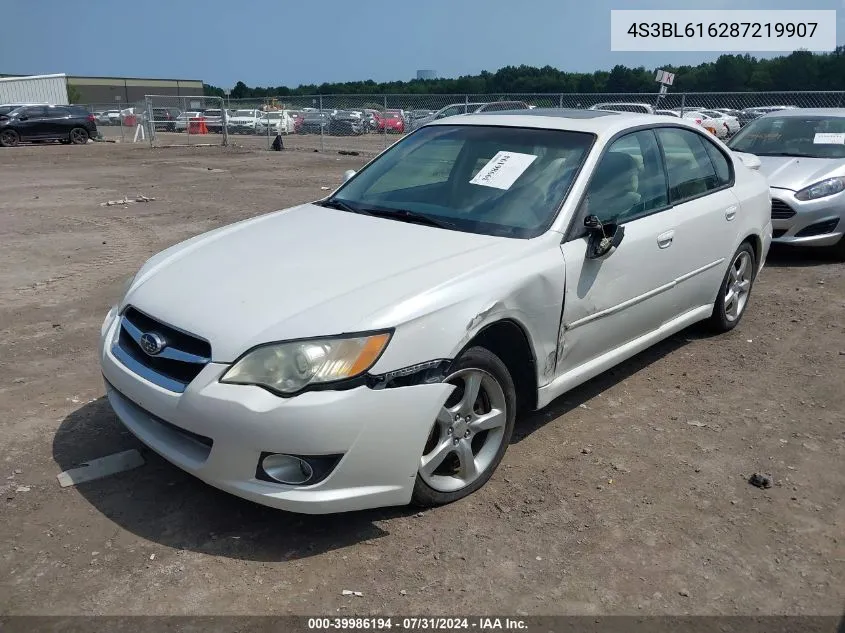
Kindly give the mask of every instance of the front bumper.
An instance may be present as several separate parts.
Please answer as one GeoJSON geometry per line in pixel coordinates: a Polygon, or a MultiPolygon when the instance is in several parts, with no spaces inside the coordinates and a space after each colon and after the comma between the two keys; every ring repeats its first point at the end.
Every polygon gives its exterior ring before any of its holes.
{"type": "Polygon", "coordinates": [[[121,421],[138,439],[170,462],[215,487],[261,504],[300,513],[320,514],[406,504],[410,501],[420,458],[434,419],[453,387],[442,383],[378,390],[362,387],[344,391],[308,392],[293,398],[279,398],[260,388],[219,383],[219,378],[229,365],[209,363],[181,394],[168,391],[133,373],[112,355],[111,347],[120,319],[113,318],[105,324],[99,350],[109,403],[121,421]],[[315,485],[293,486],[265,482],[255,477],[261,452],[284,453],[307,456],[342,454],[342,459],[327,477],[315,485]]]}
{"type": "Polygon", "coordinates": [[[845,192],[813,201],[799,201],[794,196],[794,192],[785,189],[771,188],[772,197],[788,205],[796,213],[791,217],[783,219],[773,218],[772,223],[774,234],[773,243],[778,244],[786,244],[800,246],[833,246],[845,235],[845,192]],[[838,222],[833,230],[814,235],[803,235],[802,232],[812,231],[814,226],[828,223],[833,224],[837,219],[838,222]]]}

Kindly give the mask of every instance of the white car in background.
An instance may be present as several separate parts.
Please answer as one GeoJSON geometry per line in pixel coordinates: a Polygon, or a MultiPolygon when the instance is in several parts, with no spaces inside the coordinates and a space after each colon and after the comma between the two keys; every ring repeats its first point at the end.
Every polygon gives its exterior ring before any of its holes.
{"type": "Polygon", "coordinates": [[[656,114],[672,116],[687,120],[699,125],[718,138],[721,139],[727,138],[728,134],[727,130],[723,124],[707,115],[701,111],[688,109],[672,109],[670,110],[656,110],[656,114]]]}
{"type": "Polygon", "coordinates": [[[263,113],[257,122],[255,128],[256,134],[268,134],[269,127],[269,133],[275,135],[279,134],[283,135],[292,134],[294,131],[294,118],[288,110],[282,110],[280,111],[272,111],[263,113]]]}
{"type": "Polygon", "coordinates": [[[590,107],[589,110],[600,110],[620,112],[626,112],[648,114],[654,114],[655,110],[651,105],[644,103],[616,102],[612,102],[610,103],[600,103],[590,107]]]}
{"type": "Polygon", "coordinates": [[[718,134],[717,124],[709,119],[710,118],[698,111],[684,110],[682,115],[680,110],[671,110],[662,109],[654,111],[656,115],[669,116],[676,118],[680,118],[696,123],[718,138],[723,138],[727,136],[726,134],[718,134]]]}
{"type": "Polygon", "coordinates": [[[732,136],[740,130],[741,126],[738,118],[727,114],[718,110],[703,109],[699,111],[709,119],[721,125],[725,131],[725,135],[720,135],[719,138],[724,138],[732,136]]]}
{"type": "Polygon", "coordinates": [[[482,487],[498,466],[511,440],[517,413],[541,409],[569,390],[691,324],[705,320],[717,331],[729,331],[740,322],[771,242],[770,190],[754,156],[734,153],[690,121],[638,114],[537,108],[526,114],[472,114],[436,120],[392,145],[325,199],[252,218],[190,239],[151,257],[129,283],[102,324],[99,354],[110,405],[128,429],[167,460],[213,486],[261,504],[303,513],[327,513],[403,504],[435,505],[456,501],[482,487]]]}
{"type": "Polygon", "coordinates": [[[259,109],[241,109],[234,111],[228,120],[228,131],[231,133],[250,134],[254,134],[259,120],[263,114],[259,109]]]}

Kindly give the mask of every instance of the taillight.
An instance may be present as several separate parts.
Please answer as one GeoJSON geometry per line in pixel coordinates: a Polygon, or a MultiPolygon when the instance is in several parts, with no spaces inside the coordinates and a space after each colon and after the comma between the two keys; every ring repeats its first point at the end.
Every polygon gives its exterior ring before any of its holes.
{"type": "Polygon", "coordinates": [[[695,120],[697,124],[702,124],[702,120],[701,119],[697,119],[695,120]]]}
{"type": "Polygon", "coordinates": [[[95,117],[93,114],[89,114],[86,119],[90,122],[95,122],[95,117]]]}

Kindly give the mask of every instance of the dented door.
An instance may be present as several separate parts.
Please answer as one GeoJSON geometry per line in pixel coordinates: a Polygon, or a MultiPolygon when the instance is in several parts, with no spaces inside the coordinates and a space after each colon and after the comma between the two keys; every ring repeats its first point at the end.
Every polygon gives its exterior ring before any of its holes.
{"type": "Polygon", "coordinates": [[[586,257],[587,237],[578,237],[561,245],[566,271],[566,284],[556,374],[563,374],[657,328],[675,316],[672,291],[676,274],[677,258],[672,242],[672,231],[676,228],[674,208],[625,223],[625,235],[617,250],[604,260],[591,260],[586,257]]]}

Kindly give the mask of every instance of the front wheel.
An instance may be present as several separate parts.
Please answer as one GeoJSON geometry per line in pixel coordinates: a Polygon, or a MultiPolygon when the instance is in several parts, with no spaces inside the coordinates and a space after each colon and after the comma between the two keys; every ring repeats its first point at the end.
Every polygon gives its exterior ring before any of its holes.
{"type": "Polygon", "coordinates": [[[712,329],[718,332],[726,332],[732,330],[740,321],[745,311],[755,277],[756,267],[756,259],[751,245],[746,242],[741,245],[734,255],[724,278],[715,302],[709,323],[712,329]]]}
{"type": "Polygon", "coordinates": [[[13,147],[18,145],[20,141],[20,136],[18,132],[11,129],[0,132],[0,146],[5,147],[13,147]]]}
{"type": "Polygon", "coordinates": [[[483,487],[499,464],[509,444],[514,429],[516,408],[516,393],[512,378],[505,364],[494,354],[482,347],[473,347],[466,351],[454,364],[450,374],[444,381],[456,386],[435,420],[422,454],[411,502],[423,506],[443,505],[460,499],[483,487]]]}

